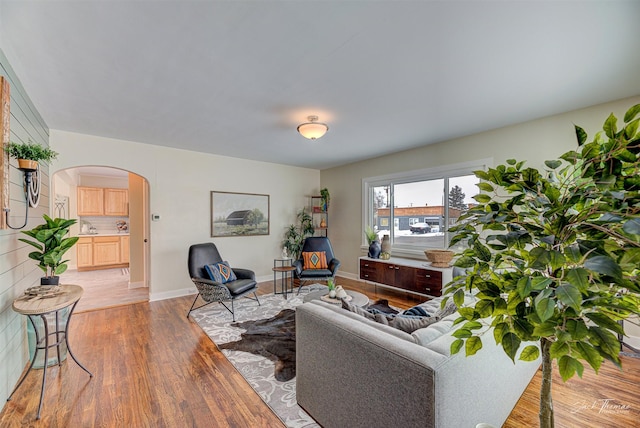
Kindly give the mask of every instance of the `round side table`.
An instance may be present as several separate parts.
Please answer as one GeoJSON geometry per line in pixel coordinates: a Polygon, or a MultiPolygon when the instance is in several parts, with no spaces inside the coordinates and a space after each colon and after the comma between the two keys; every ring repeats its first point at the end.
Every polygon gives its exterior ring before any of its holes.
{"type": "Polygon", "coordinates": [[[294,285],[294,278],[293,273],[296,268],[291,265],[293,259],[289,258],[282,259],[274,259],[274,267],[272,268],[274,277],[273,282],[274,290],[274,294],[283,294],[285,299],[288,297],[288,293],[292,293],[294,285]],[[280,273],[280,284],[281,292],[277,292],[277,273],[280,273]]]}
{"type": "Polygon", "coordinates": [[[36,420],[40,418],[46,382],[47,365],[50,348],[56,348],[57,356],[57,364],[61,366],[60,346],[64,344],[68,353],[80,368],[87,372],[92,379],[93,375],[75,357],[69,345],[68,336],[68,330],[72,314],[83,292],[82,286],[74,285],[60,285],[58,293],[48,296],[39,296],[27,295],[17,298],[13,303],[12,307],[14,311],[27,316],[33,327],[36,337],[35,351],[29,367],[7,399],[8,402],[22,384],[33,367],[39,352],[44,349],[44,357],[43,378],[39,405],[36,420]],[[71,306],[64,328],[60,326],[60,311],[71,306]],[[42,336],[36,324],[38,317],[43,321],[44,333],[42,336]],[[50,322],[55,323],[51,332],[50,322]]]}

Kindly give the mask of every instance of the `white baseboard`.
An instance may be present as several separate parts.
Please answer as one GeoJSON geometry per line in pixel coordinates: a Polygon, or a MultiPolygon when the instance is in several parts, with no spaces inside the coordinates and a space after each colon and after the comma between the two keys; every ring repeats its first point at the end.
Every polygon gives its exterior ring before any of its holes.
{"type": "Polygon", "coordinates": [[[194,287],[185,288],[177,290],[173,290],[164,292],[156,293],[150,293],[149,301],[156,301],[169,299],[179,297],[190,295],[194,295],[197,294],[197,290],[194,285],[194,287]]]}
{"type": "Polygon", "coordinates": [[[133,282],[129,282],[129,289],[144,288],[146,287],[144,281],[137,281],[133,282]]]}

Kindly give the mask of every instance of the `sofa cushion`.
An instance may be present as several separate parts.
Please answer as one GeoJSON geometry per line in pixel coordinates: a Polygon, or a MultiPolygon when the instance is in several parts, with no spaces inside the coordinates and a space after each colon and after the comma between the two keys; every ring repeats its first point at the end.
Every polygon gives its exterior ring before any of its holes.
{"type": "Polygon", "coordinates": [[[407,316],[399,314],[387,314],[376,311],[372,313],[365,309],[351,304],[343,299],[342,304],[342,308],[349,311],[360,315],[367,319],[392,327],[410,334],[417,329],[423,328],[433,323],[437,322],[439,318],[427,316],[407,316]]]}
{"type": "Polygon", "coordinates": [[[223,284],[233,281],[237,279],[236,275],[230,267],[228,261],[224,261],[219,263],[205,265],[205,269],[211,280],[223,284]]]}

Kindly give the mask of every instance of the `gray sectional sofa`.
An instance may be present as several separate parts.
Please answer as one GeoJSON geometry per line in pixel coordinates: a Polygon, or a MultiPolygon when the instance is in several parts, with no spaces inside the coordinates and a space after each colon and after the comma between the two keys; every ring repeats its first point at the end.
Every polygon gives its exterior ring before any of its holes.
{"type": "MultiPolygon", "coordinates": [[[[458,326],[453,326],[453,321],[459,316],[457,312],[411,334],[365,318],[360,315],[315,299],[296,308],[297,369],[296,382],[297,401],[316,421],[326,428],[386,426],[410,427],[473,428],[480,423],[487,423],[499,428],[503,424],[541,363],[517,361],[515,365],[495,343],[491,330],[483,341],[483,349],[473,356],[467,358],[463,352],[451,356],[449,351],[451,342],[455,340],[451,334],[458,326]]],[[[428,312],[434,314],[439,308],[439,298],[423,305],[428,312]]]]}

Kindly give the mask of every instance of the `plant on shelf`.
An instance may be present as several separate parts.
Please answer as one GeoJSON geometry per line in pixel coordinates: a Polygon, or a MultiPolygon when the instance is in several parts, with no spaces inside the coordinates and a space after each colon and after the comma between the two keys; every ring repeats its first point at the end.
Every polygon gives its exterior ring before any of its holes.
{"type": "Polygon", "coordinates": [[[364,235],[365,234],[368,244],[370,245],[374,242],[379,240],[379,238],[377,234],[373,228],[369,225],[365,227],[364,235]]]}
{"type": "MultiPolygon", "coordinates": [[[[20,143],[10,142],[5,145],[4,149],[9,155],[9,156],[18,160],[20,165],[20,160],[26,160],[36,162],[43,162],[48,163],[57,157],[58,153],[49,148],[33,142],[30,140],[26,143],[20,143]]],[[[31,167],[31,169],[35,169],[35,167],[31,167]]]]}
{"type": "Polygon", "coordinates": [[[298,224],[290,224],[285,233],[285,239],[283,243],[283,248],[286,249],[288,255],[295,260],[299,259],[305,239],[310,236],[313,236],[315,231],[311,215],[303,208],[297,215],[298,224]]]}
{"type": "Polygon", "coordinates": [[[325,213],[328,209],[330,201],[330,194],[327,188],[324,188],[320,190],[320,194],[322,199],[323,206],[323,210],[325,213]]]}
{"type": "Polygon", "coordinates": [[[37,241],[22,238],[18,239],[34,247],[39,251],[30,252],[28,257],[39,262],[39,266],[45,274],[41,282],[45,284],[53,285],[57,283],[58,276],[67,270],[67,264],[68,260],[62,260],[62,256],[78,241],[78,237],[65,237],[69,232],[69,228],[78,221],[74,219],[64,219],[60,218],[52,219],[48,216],[44,215],[45,223],[40,225],[29,231],[23,231],[21,232],[37,241]]]}
{"type": "Polygon", "coordinates": [[[444,291],[458,305],[461,317],[455,322],[464,324],[453,334],[457,338],[451,345],[452,354],[464,350],[468,357],[481,350],[483,340],[490,340],[484,333],[490,324],[494,329],[492,336],[512,360],[532,361],[542,356],[542,374],[539,420],[541,427],[548,428],[554,425],[551,389],[553,360],[557,360],[557,367],[564,382],[576,374],[582,375],[585,362],[597,372],[605,359],[620,367],[618,335],[625,334],[620,321],[639,313],[640,294],[640,135],[638,131],[640,104],[626,111],[623,128],[618,130],[616,117],[612,114],[605,121],[603,129],[588,143],[586,131],[575,125],[578,147],[557,159],[545,162],[546,172],[524,167],[524,162],[509,160],[503,165],[474,174],[483,181],[477,185],[484,192],[473,198],[479,203],[461,216],[458,224],[449,230],[456,234],[451,243],[468,241],[469,245],[454,264],[468,270],[469,275],[454,279],[444,291]],[[469,306],[463,307],[465,290],[477,290],[478,301],[469,306]]]}

